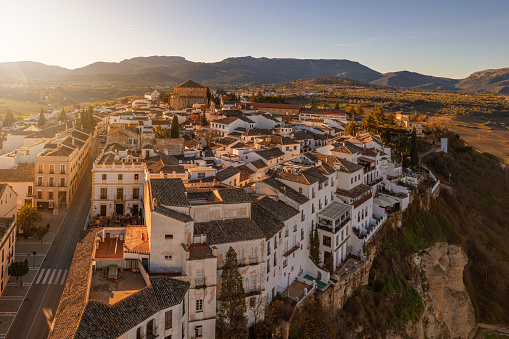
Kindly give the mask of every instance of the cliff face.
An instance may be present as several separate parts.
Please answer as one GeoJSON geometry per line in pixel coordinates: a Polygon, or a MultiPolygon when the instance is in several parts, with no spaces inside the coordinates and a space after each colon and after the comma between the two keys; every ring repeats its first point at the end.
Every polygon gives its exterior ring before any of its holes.
{"type": "Polygon", "coordinates": [[[414,338],[436,338],[440,337],[453,338],[473,338],[477,326],[473,309],[470,299],[463,282],[463,271],[468,259],[466,255],[459,246],[451,245],[444,243],[440,243],[428,249],[427,253],[414,256],[413,261],[420,273],[420,277],[413,284],[425,303],[425,311],[419,323],[408,325],[407,334],[414,338]]]}

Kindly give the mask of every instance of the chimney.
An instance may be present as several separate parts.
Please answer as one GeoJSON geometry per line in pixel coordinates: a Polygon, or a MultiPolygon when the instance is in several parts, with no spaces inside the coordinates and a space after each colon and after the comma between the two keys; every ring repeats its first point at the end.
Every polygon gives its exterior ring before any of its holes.
{"type": "Polygon", "coordinates": [[[212,251],[212,255],[215,257],[217,257],[217,247],[215,246],[213,246],[211,247],[212,251]]]}

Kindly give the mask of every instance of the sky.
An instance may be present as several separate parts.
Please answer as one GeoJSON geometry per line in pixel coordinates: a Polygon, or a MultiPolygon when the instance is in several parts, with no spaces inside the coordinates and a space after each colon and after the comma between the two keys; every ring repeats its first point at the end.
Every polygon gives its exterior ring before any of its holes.
{"type": "Polygon", "coordinates": [[[78,68],[97,61],[116,62],[137,56],[174,55],[198,62],[217,62],[229,57],[245,56],[279,58],[344,59],[355,61],[382,73],[406,70],[437,76],[463,78],[476,71],[492,68],[509,67],[509,1],[436,0],[311,1],[257,0],[215,1],[205,0],[163,1],[99,0],[76,1],[44,0],[16,1],[0,0],[0,62],[15,61],[34,61],[70,68],[78,68]]]}

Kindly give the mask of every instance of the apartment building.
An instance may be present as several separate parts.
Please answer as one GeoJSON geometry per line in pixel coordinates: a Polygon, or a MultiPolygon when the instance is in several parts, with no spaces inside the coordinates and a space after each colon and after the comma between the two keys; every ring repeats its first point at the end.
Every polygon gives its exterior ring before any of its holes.
{"type": "Polygon", "coordinates": [[[10,265],[14,260],[15,253],[16,231],[16,221],[14,217],[0,217],[0,249],[1,261],[0,294],[6,286],[9,278],[8,269],[10,265]]]}
{"type": "Polygon", "coordinates": [[[34,198],[34,170],[35,166],[34,163],[19,163],[14,168],[6,169],[0,169],[0,183],[8,184],[17,195],[17,209],[26,204],[35,205],[34,198]]]}
{"type": "Polygon", "coordinates": [[[140,158],[134,158],[128,154],[127,149],[122,150],[122,145],[110,144],[105,152],[102,153],[93,164],[92,173],[92,189],[91,216],[138,215],[143,205],[145,165],[140,158]]]}
{"type": "Polygon", "coordinates": [[[35,189],[34,193],[36,198],[38,208],[43,209],[51,209],[61,204],[69,205],[76,193],[77,188],[88,167],[90,160],[91,132],[76,128],[72,128],[57,136],[52,142],[47,144],[45,149],[35,157],[35,171],[34,175],[35,189]]]}

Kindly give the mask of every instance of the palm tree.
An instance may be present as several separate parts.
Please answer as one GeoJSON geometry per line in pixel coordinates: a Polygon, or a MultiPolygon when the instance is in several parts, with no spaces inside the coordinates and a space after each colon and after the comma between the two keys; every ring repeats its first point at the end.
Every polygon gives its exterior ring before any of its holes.
{"type": "Polygon", "coordinates": [[[166,136],[166,130],[162,128],[162,126],[161,125],[157,125],[154,129],[154,133],[156,138],[165,138],[166,136]]]}
{"type": "Polygon", "coordinates": [[[368,115],[362,120],[361,124],[361,128],[366,131],[369,132],[376,133],[377,131],[377,122],[373,116],[372,114],[368,115]]]}
{"type": "Polygon", "coordinates": [[[28,232],[38,222],[43,220],[40,213],[35,206],[29,205],[31,204],[26,204],[19,209],[17,215],[17,221],[24,233],[28,232]]]}

